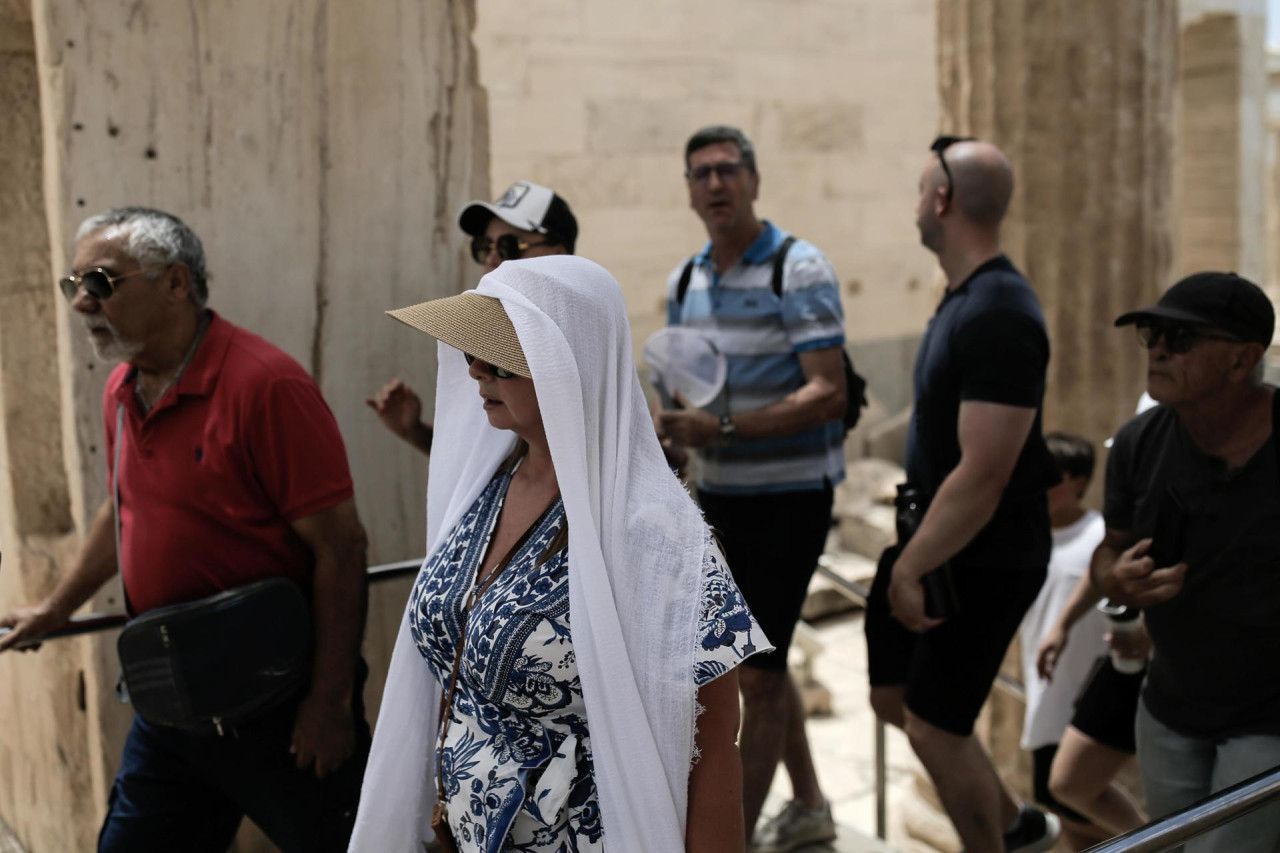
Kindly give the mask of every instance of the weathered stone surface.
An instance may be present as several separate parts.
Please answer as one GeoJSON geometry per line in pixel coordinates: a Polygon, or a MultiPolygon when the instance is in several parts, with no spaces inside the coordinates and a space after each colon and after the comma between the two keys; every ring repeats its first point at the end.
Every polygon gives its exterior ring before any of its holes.
{"type": "MultiPolygon", "coordinates": [[[[39,599],[69,567],[87,520],[105,498],[100,394],[109,366],[97,363],[53,285],[53,274],[67,268],[75,228],[86,215],[120,204],[151,204],[183,216],[202,237],[212,273],[211,306],[283,347],[315,375],[343,430],[374,563],[423,552],[426,465],[420,456],[389,435],[366,408],[364,398],[397,372],[431,399],[436,344],[384,317],[383,310],[458,291],[474,275],[453,216],[463,200],[488,195],[487,127],[470,38],[474,4],[441,0],[391,0],[378,10],[313,0],[277,5],[248,1],[188,5],[141,0],[81,4],[67,0],[0,3],[0,180],[7,194],[0,237],[9,261],[0,278],[0,539],[4,547],[0,609],[39,599]]],[[[118,668],[111,636],[47,644],[37,655],[4,655],[0,666],[0,814],[28,848],[39,850],[91,850],[131,713],[112,694],[118,668]]],[[[373,671],[367,696],[374,716],[390,650],[403,610],[407,581],[373,591],[366,654],[373,671]]],[[[119,586],[111,583],[94,601],[95,610],[120,610],[119,586]]]]}
{"type": "Polygon", "coordinates": [[[1205,269],[1229,269],[1260,283],[1265,274],[1266,254],[1264,247],[1266,192],[1263,176],[1267,164],[1266,95],[1266,8],[1263,0],[1182,0],[1179,6],[1181,24],[1179,118],[1175,176],[1175,261],[1173,278],[1205,269]]]}
{"type": "MultiPolygon", "coordinates": [[[[492,185],[498,189],[522,177],[553,186],[568,200],[581,224],[578,252],[604,264],[620,280],[628,299],[636,345],[665,323],[665,281],[678,262],[706,242],[705,230],[689,209],[681,156],[686,138],[700,126],[718,122],[739,123],[756,144],[763,186],[757,211],[826,251],[841,281],[849,340],[878,342],[918,334],[934,303],[920,283],[930,280],[935,261],[920,247],[911,224],[912,188],[937,121],[932,0],[855,0],[834,4],[821,0],[755,5],[722,0],[695,3],[667,0],[638,4],[617,0],[541,3],[536,14],[512,0],[479,0],[477,27],[481,80],[493,96],[492,185]]],[[[872,377],[872,386],[898,392],[909,375],[910,361],[887,358],[872,377]]]]}

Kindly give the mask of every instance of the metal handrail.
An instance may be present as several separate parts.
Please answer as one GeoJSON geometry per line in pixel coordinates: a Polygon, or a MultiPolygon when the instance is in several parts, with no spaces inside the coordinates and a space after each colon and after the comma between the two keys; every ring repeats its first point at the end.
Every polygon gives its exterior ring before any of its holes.
{"type": "Polygon", "coordinates": [[[1155,853],[1172,847],[1274,801],[1280,800],[1280,767],[1277,767],[1216,793],[1182,810],[1090,848],[1085,853],[1155,853]]]}
{"type": "MultiPolygon", "coordinates": [[[[26,647],[40,644],[47,641],[110,630],[124,626],[130,617],[124,613],[90,613],[71,617],[63,627],[20,643],[18,647],[26,647]]],[[[418,571],[424,558],[419,558],[372,566],[366,571],[370,583],[391,580],[418,571]]],[[[12,629],[0,626],[0,639],[10,633],[12,629]]]]}

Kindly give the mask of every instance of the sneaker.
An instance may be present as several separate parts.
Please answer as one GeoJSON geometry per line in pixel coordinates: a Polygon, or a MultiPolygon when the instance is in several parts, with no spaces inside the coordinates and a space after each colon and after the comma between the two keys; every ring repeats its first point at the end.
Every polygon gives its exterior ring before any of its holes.
{"type": "Polygon", "coordinates": [[[837,837],[829,800],[818,809],[809,809],[794,800],[787,803],[780,813],[769,820],[755,835],[751,853],[786,853],[802,846],[830,841],[837,837]]]}
{"type": "Polygon", "coordinates": [[[1024,803],[1020,808],[1018,815],[1002,836],[1006,853],[1043,853],[1052,849],[1058,839],[1060,832],[1060,822],[1057,816],[1024,803]]]}
{"type": "Polygon", "coordinates": [[[1024,804],[1020,809],[1018,816],[1003,836],[1006,853],[1040,853],[1051,850],[1056,843],[1060,833],[1060,822],[1056,816],[1029,805],[1024,804]]]}

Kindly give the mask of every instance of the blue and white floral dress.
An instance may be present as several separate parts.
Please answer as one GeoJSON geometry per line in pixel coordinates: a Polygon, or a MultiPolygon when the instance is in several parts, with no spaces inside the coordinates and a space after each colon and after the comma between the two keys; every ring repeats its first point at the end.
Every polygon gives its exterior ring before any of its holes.
{"type": "MultiPolygon", "coordinates": [[[[565,523],[563,504],[557,498],[505,570],[477,601],[466,625],[467,637],[441,763],[449,823],[461,850],[488,853],[583,853],[605,849],[593,769],[589,730],[570,630],[567,548],[539,565],[541,556],[565,523]]],[[[463,609],[474,585],[512,477],[507,472],[497,474],[420,573],[410,599],[412,636],[437,680],[447,688],[463,623],[463,609]]],[[[701,612],[693,679],[699,687],[769,646],[715,548],[711,547],[704,562],[701,612]]]]}

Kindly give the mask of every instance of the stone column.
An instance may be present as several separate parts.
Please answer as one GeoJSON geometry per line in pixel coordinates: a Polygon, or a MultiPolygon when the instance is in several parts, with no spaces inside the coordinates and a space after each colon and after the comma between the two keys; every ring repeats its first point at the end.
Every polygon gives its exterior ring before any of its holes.
{"type": "Polygon", "coordinates": [[[1112,328],[1112,320],[1125,310],[1153,301],[1168,283],[1170,262],[1170,212],[1171,156],[1177,59],[1177,20],[1174,0],[939,0],[939,52],[943,131],[975,135],[998,143],[1013,160],[1017,186],[1006,229],[1006,248],[1037,290],[1045,311],[1053,347],[1045,417],[1046,429],[1071,429],[1099,442],[1131,415],[1144,385],[1144,356],[1129,334],[1112,328]]]}
{"type": "Polygon", "coordinates": [[[1233,270],[1261,284],[1266,274],[1265,234],[1267,134],[1266,0],[1180,0],[1181,40],[1178,140],[1175,174],[1175,277],[1206,269],[1233,270]]]}
{"type": "MultiPolygon", "coordinates": [[[[1112,328],[1113,319],[1125,310],[1154,301],[1169,281],[1171,254],[1170,223],[1175,90],[1177,81],[1178,21],[1175,0],[938,0],[939,81],[942,106],[941,132],[974,135],[1000,145],[1014,163],[1016,189],[1005,232],[1006,250],[1031,281],[1043,304],[1053,349],[1045,410],[1045,429],[1069,429],[1100,443],[1131,415],[1144,386],[1145,358],[1130,332],[1112,328]]],[[[1029,758],[1018,748],[1023,702],[996,688],[977,726],[1003,778],[1022,796],[1030,794],[1029,758]]],[[[1015,643],[1005,663],[1004,673],[1021,680],[1015,643]]]]}
{"type": "MultiPolygon", "coordinates": [[[[284,348],[315,375],[343,431],[373,563],[420,556],[424,548],[426,459],[382,429],[363,399],[396,374],[420,390],[431,409],[436,345],[383,316],[383,310],[459,291],[474,275],[453,216],[463,200],[489,196],[485,102],[476,82],[472,0],[389,0],[371,8],[313,0],[271,5],[249,0],[179,5],[163,0],[4,0],[0,5],[0,182],[7,192],[0,235],[8,261],[0,273],[0,522],[5,560],[0,576],[0,609],[38,599],[68,567],[85,525],[106,495],[100,391],[111,366],[97,363],[52,281],[69,264],[75,229],[85,216],[125,203],[159,206],[183,217],[204,240],[211,276],[211,307],[284,348]]],[[[0,814],[32,850],[91,850],[131,713],[116,700],[114,636],[50,643],[37,655],[0,657],[0,814]]],[[[372,592],[365,654],[373,672],[367,696],[373,716],[408,588],[404,581],[372,592]]],[[[113,583],[92,603],[97,610],[119,610],[119,587],[113,583]]]]}
{"type": "Polygon", "coordinates": [[[1264,286],[1273,302],[1280,301],[1280,52],[1268,51],[1267,135],[1266,224],[1265,238],[1266,252],[1266,273],[1264,286]]]}

